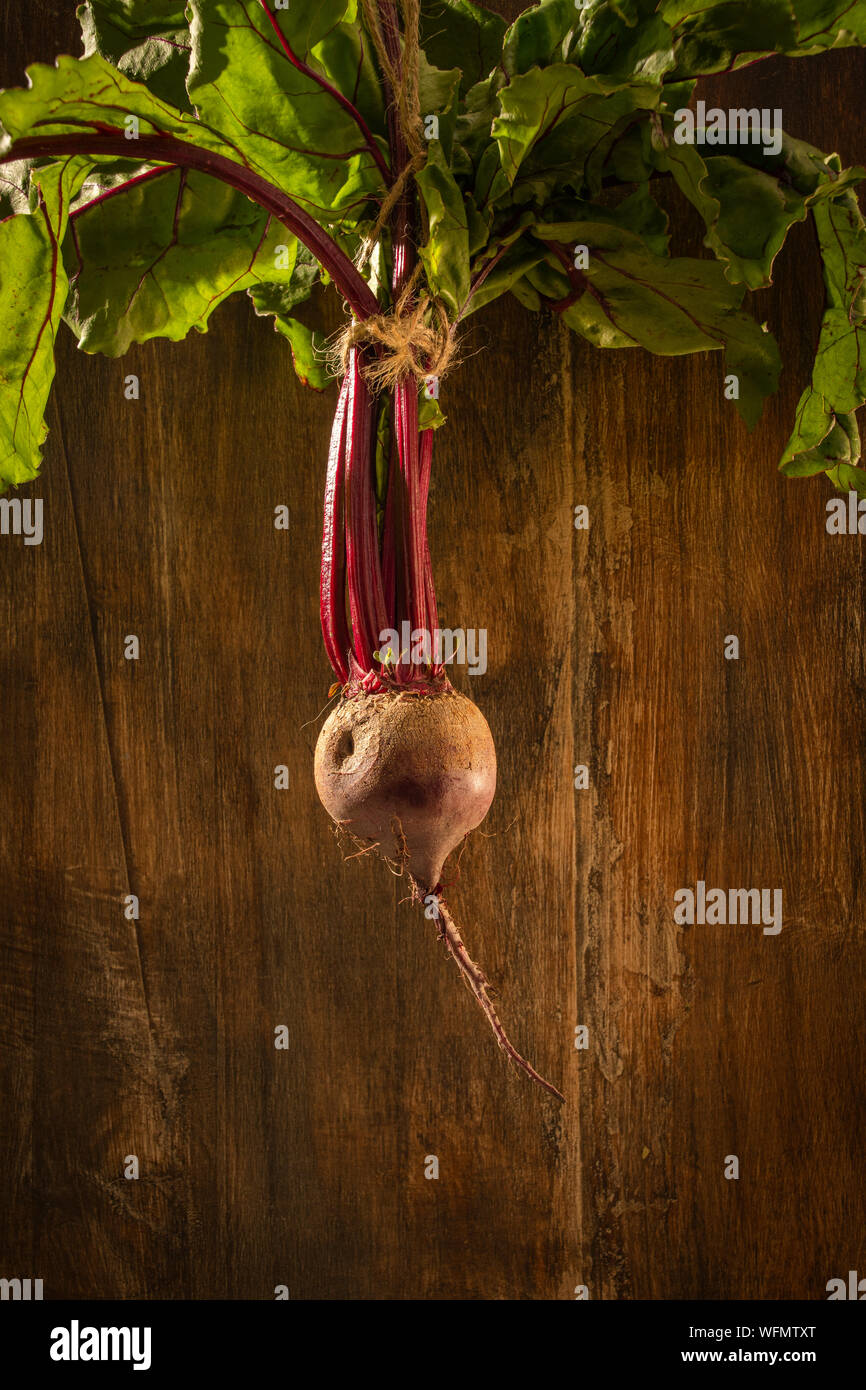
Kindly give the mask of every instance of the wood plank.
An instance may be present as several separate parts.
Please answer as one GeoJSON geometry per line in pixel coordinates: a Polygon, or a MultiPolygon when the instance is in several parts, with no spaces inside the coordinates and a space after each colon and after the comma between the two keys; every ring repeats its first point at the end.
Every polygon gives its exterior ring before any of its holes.
{"type": "MultiPolygon", "coordinates": [[[[751,436],[721,394],[721,361],[602,353],[512,303],[490,306],[468,334],[466,360],[442,391],[449,423],[437,443],[430,526],[443,624],[488,630],[488,673],[457,678],[485,712],[498,743],[500,789],[484,833],[470,839],[450,895],[470,947],[500,989],[501,1014],[514,1041],[567,1095],[563,1110],[508,1068],[423,915],[403,902],[405,886],[368,857],[344,865],[312,787],[312,752],[330,678],[318,631],[317,576],[323,467],[334,397],[298,387],[283,342],[240,301],[219,309],[206,336],[134,349],[119,362],[85,358],[64,338],[43,479],[27,493],[46,500],[45,544],[0,539],[0,613],[6,744],[0,764],[0,1185],[0,1273],[46,1278],[46,1297],[270,1298],[277,1283],[301,1299],[567,1299],[584,1283],[593,1298],[822,1298],[827,1278],[866,1266],[863,1184],[863,906],[859,848],[864,838],[863,540],[825,534],[826,480],[785,481],[774,470],[808,371],[821,311],[820,268],[807,229],[794,229],[773,289],[755,298],[784,348],[783,388],[751,436]],[[785,927],[773,938],[752,927],[675,927],[674,892],[701,879],[718,886],[781,886],[785,927]],[[140,375],[141,400],[123,400],[126,373],[140,375]],[[574,764],[590,766],[590,790],[573,790],[574,764]],[[589,533],[574,531],[575,504],[590,507],[589,533]],[[141,1157],[139,1182],[122,1177],[127,1153],[141,1157]],[[726,634],[740,636],[740,661],[723,659],[726,634]],[[127,634],[141,638],[140,661],[123,660],[127,634]],[[275,765],[290,767],[290,791],[274,790],[275,765]],[[126,894],[140,897],[140,922],[123,917],[126,894]],[[278,503],[292,512],[287,534],[272,525],[278,503]],[[724,1179],[727,1154],[740,1156],[740,1180],[724,1179]],[[439,1157],[439,1182],[423,1177],[426,1156],[439,1157]],[[588,1050],[574,1050],[576,1025],[589,1026],[588,1050]],[[274,1050],[277,1024],[290,1031],[289,1051],[274,1050]]],[[[777,62],[707,83],[703,94],[726,105],[779,104],[795,134],[862,163],[861,52],[777,62]]],[[[71,5],[3,6],[7,82],[30,60],[78,49],[71,5]]],[[[686,211],[679,238],[698,255],[700,228],[686,211]]]]}

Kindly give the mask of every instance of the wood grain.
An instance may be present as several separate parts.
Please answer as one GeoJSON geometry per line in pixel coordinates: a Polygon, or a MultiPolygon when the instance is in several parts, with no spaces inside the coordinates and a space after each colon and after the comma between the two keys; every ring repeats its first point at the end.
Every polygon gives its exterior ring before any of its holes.
{"type": "MultiPolygon", "coordinates": [[[[512,303],[492,305],[470,336],[468,359],[442,395],[450,423],[438,443],[430,523],[443,623],[488,629],[489,672],[459,682],[483,707],[499,745],[500,787],[487,826],[468,843],[451,896],[468,943],[500,989],[501,1012],[514,1041],[568,1096],[562,1109],[508,1069],[434,934],[383,867],[363,857],[343,866],[312,786],[312,752],[330,678],[317,627],[317,573],[323,467],[333,401],[298,387],[283,344],[240,298],[217,311],[207,336],[132,349],[122,361],[83,358],[64,334],[43,478],[27,493],[45,498],[45,543],[0,539],[4,737],[0,771],[0,1275],[44,1278],[46,1297],[266,1299],[283,1283],[296,1299],[567,1299],[584,1283],[593,1298],[824,1298],[826,1280],[866,1266],[863,1007],[864,555],[862,539],[825,534],[826,481],[786,482],[774,471],[814,349],[822,299],[818,258],[807,229],[794,229],[773,289],[755,297],[784,349],[783,387],[751,437],[722,397],[720,361],[602,353],[512,303]],[[701,878],[713,886],[782,886],[786,924],[777,938],[748,927],[674,927],[673,893],[701,878]],[[590,766],[591,790],[574,792],[574,764],[590,766]],[[122,659],[126,634],[141,637],[141,660],[122,659]],[[123,399],[126,373],[140,375],[141,400],[123,399]],[[574,532],[575,504],[590,507],[590,531],[574,532]],[[275,765],[289,765],[291,790],[273,790],[275,765]],[[141,922],[124,919],[126,894],[141,898],[141,922]],[[278,503],[292,510],[288,534],[272,527],[278,503]],[[722,658],[728,633],[740,636],[740,661],[722,658]],[[141,1180],[123,1178],[125,1155],[141,1159],[141,1180]],[[740,1157],[739,1181],[722,1176],[727,1154],[740,1157]],[[590,1048],[574,1050],[575,1025],[589,1026],[590,1048]],[[440,1181],[423,1177],[428,1154],[440,1158],[440,1181]],[[291,1032],[287,1053],[272,1046],[279,1023],[291,1032]]],[[[781,105],[790,132],[862,163],[862,53],[841,52],[802,62],[775,61],[705,86],[728,105],[781,105]]],[[[25,61],[77,50],[72,4],[2,5],[5,83],[19,80],[25,61]]],[[[699,253],[700,230],[678,203],[686,249],[699,253]]]]}

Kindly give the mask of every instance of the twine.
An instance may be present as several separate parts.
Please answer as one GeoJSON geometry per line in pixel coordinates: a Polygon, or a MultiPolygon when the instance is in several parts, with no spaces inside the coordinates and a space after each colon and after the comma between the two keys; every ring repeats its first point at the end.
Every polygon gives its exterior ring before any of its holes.
{"type": "MultiPolygon", "coordinates": [[[[454,362],[457,349],[453,329],[444,306],[425,292],[416,297],[416,285],[422,268],[419,263],[391,311],[348,324],[336,337],[331,364],[346,373],[353,349],[366,346],[376,349],[362,363],[363,376],[374,391],[389,390],[408,375],[420,382],[442,377],[454,362]]],[[[383,30],[378,0],[361,0],[362,15],[393,98],[393,106],[408,158],[381,205],[376,222],[356,261],[359,270],[366,264],[406,186],[427,160],[419,93],[420,38],[420,0],[395,0],[402,20],[403,40],[400,64],[394,63],[383,30]]]]}
{"type": "Polygon", "coordinates": [[[398,68],[392,60],[384,38],[377,0],[360,0],[366,27],[371,35],[378,58],[393,94],[399,124],[411,158],[423,152],[424,145],[419,93],[420,28],[420,0],[397,0],[403,23],[403,41],[402,60],[398,68]]]}
{"type": "Polygon", "coordinates": [[[345,373],[348,368],[352,351],[361,346],[372,346],[380,351],[362,364],[363,376],[374,391],[390,390],[404,377],[412,376],[420,383],[432,378],[441,379],[455,362],[457,349],[453,326],[443,305],[423,291],[416,299],[415,283],[418,274],[417,270],[402,292],[393,311],[350,323],[337,336],[333,364],[345,373]]]}
{"type": "Polygon", "coordinates": [[[356,263],[360,270],[366,265],[393,210],[401,198],[409,181],[427,161],[420,107],[419,81],[420,41],[420,0],[397,0],[403,23],[403,43],[402,58],[399,69],[392,60],[383,33],[377,0],[360,0],[366,26],[372,38],[376,54],[393,96],[397,120],[409,157],[391,186],[381,206],[374,228],[366,239],[356,263]]]}

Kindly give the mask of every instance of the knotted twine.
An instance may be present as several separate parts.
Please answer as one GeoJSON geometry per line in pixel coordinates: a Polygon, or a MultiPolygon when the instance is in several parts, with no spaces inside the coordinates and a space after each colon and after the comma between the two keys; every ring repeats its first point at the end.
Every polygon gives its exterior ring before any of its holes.
{"type": "Polygon", "coordinates": [[[421,384],[432,378],[441,379],[454,362],[457,345],[448,315],[441,302],[422,292],[416,299],[417,270],[400,295],[393,311],[350,323],[338,335],[335,357],[343,374],[347,370],[353,349],[362,345],[370,345],[380,350],[362,365],[363,374],[374,392],[392,389],[403,377],[412,376],[421,384]]]}
{"type": "MultiPolygon", "coordinates": [[[[443,304],[425,292],[415,296],[420,264],[402,291],[392,311],[349,323],[338,335],[333,355],[336,365],[345,373],[354,349],[368,344],[377,350],[362,366],[364,377],[375,392],[391,389],[404,377],[413,376],[419,383],[442,377],[455,360],[456,346],[453,329],[443,304]]],[[[402,60],[398,65],[393,61],[383,31],[377,0],[361,0],[361,10],[382,70],[393,97],[395,116],[408,156],[382,204],[376,222],[356,261],[359,269],[365,265],[410,180],[426,161],[419,91],[420,38],[420,0],[397,0],[403,26],[402,60]]]]}

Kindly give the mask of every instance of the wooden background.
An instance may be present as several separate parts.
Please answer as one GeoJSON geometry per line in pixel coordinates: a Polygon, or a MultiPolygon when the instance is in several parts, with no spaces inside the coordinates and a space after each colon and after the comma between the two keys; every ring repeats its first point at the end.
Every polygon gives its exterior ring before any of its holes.
{"type": "MultiPolygon", "coordinates": [[[[333,400],[298,387],[283,343],[241,298],[218,311],[207,336],[135,349],[118,362],[81,357],[64,331],[43,479],[26,492],[45,498],[45,543],[0,540],[2,751],[0,755],[0,1275],[44,1278],[46,1297],[270,1299],[279,1283],[296,1299],[568,1299],[585,1283],[592,1298],[824,1298],[827,1279],[866,1268],[864,1155],[864,574],[863,540],[825,534],[826,479],[786,483],[775,470],[816,340],[823,293],[813,236],[803,226],[792,232],[773,290],[756,297],[784,349],[783,387],[751,437],[722,397],[721,361],[602,353],[510,302],[486,310],[469,343],[478,349],[442,393],[450,424],[439,440],[430,520],[444,624],[488,628],[489,673],[458,681],[482,706],[499,745],[500,788],[485,830],[468,844],[452,899],[470,945],[501,990],[501,1012],[515,1041],[568,1095],[563,1109],[508,1068],[456,972],[384,866],[363,859],[344,866],[313,789],[312,752],[330,678],[318,631],[317,574],[323,468],[333,400]],[[785,928],[777,938],[750,927],[674,927],[673,892],[701,877],[710,885],[783,887],[785,928]],[[574,764],[590,765],[592,790],[573,791],[574,764]],[[590,506],[589,534],[572,529],[574,504],[590,506]],[[138,663],[122,659],[126,633],[142,640],[138,663]],[[726,634],[740,636],[740,662],[722,659],[726,634]],[[277,763],[291,768],[291,791],[272,789],[277,763]],[[140,923],[124,920],[123,897],[140,896],[140,923]],[[273,508],[291,507],[291,531],[274,531],[273,508]],[[123,399],[126,373],[140,375],[141,400],[123,399]],[[123,1178],[125,1155],[141,1159],[140,1181],[123,1178]],[[589,1025],[590,1049],[574,1051],[574,1028],[589,1025]],[[272,1046],[278,1023],[291,1030],[287,1053],[272,1046]],[[426,1155],[439,1156],[440,1180],[424,1180],[426,1155]],[[740,1180],[724,1180],[726,1155],[739,1156],[740,1180]]],[[[705,87],[728,105],[781,105],[789,132],[863,162],[863,54],[841,52],[799,62],[775,61],[705,87]]],[[[24,62],[78,49],[72,3],[3,4],[3,84],[21,81],[24,62]]],[[[679,205],[682,249],[700,253],[699,227],[679,205]]]]}

